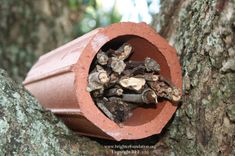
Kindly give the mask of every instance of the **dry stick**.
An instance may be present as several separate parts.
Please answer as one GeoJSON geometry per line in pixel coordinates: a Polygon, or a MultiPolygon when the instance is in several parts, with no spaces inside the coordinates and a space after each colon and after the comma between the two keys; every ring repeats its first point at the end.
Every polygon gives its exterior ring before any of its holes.
{"type": "Polygon", "coordinates": [[[113,72],[110,76],[110,83],[117,83],[119,79],[119,74],[115,72],[113,72]]]}
{"type": "Polygon", "coordinates": [[[149,89],[144,90],[142,94],[143,99],[144,103],[148,104],[153,103],[158,103],[157,99],[157,95],[156,94],[153,90],[148,88],[149,89]]]}
{"type": "Polygon", "coordinates": [[[111,119],[113,122],[115,120],[113,115],[112,114],[105,106],[102,102],[97,102],[97,106],[102,110],[105,115],[107,115],[107,117],[111,119]]]}
{"type": "Polygon", "coordinates": [[[104,88],[96,90],[95,89],[92,93],[92,96],[96,98],[102,97],[104,92],[104,88]]]}
{"type": "Polygon", "coordinates": [[[154,82],[147,82],[147,83],[150,87],[151,88],[156,92],[158,96],[163,97],[165,94],[166,89],[165,91],[166,86],[167,87],[165,83],[163,82],[156,81],[154,82]],[[165,88],[163,88],[164,86],[165,88]]]}
{"type": "Polygon", "coordinates": [[[124,70],[126,66],[126,65],[123,60],[120,60],[114,57],[110,58],[112,59],[111,62],[111,64],[110,65],[113,71],[119,74],[121,74],[124,70]]]}
{"type": "Polygon", "coordinates": [[[144,74],[145,72],[145,68],[144,61],[129,61],[127,62],[126,63],[126,67],[123,73],[127,76],[131,76],[139,74],[144,74]]]}
{"type": "Polygon", "coordinates": [[[159,81],[165,82],[166,84],[173,88],[174,87],[173,83],[162,76],[160,74],[159,79],[159,81]]]}
{"type": "Polygon", "coordinates": [[[146,103],[145,104],[155,103],[159,102],[157,100],[157,96],[155,92],[154,91],[150,89],[145,89],[147,90],[144,90],[142,94],[123,94],[123,101],[130,102],[138,104],[146,103]]]}
{"type": "MultiPolygon", "coordinates": [[[[113,50],[109,50],[108,54],[112,53],[113,57],[111,58],[111,62],[109,59],[104,61],[108,61],[106,62],[105,63],[112,68],[113,71],[119,74],[121,74],[124,70],[126,66],[126,64],[124,62],[125,59],[129,57],[132,52],[132,47],[128,44],[123,44],[119,49],[115,51],[113,50]]],[[[104,53],[100,53],[100,55],[103,54],[104,56],[104,53]]],[[[106,55],[105,55],[105,56],[109,57],[106,55]]]]}
{"type": "Polygon", "coordinates": [[[97,54],[97,59],[98,63],[102,65],[106,65],[108,62],[109,58],[104,52],[100,50],[97,54]]]}
{"type": "Polygon", "coordinates": [[[127,103],[125,102],[120,98],[114,97],[110,97],[108,100],[107,105],[106,105],[110,111],[113,115],[114,117],[114,121],[119,122],[125,121],[128,117],[130,117],[131,113],[130,115],[130,109],[127,103]]]}
{"type": "Polygon", "coordinates": [[[123,70],[123,74],[125,74],[125,75],[130,77],[131,76],[143,74],[145,73],[145,67],[143,66],[137,66],[136,68],[130,69],[128,71],[128,69],[124,71],[123,70]]]}
{"type": "Polygon", "coordinates": [[[174,102],[179,102],[181,99],[180,90],[177,88],[173,88],[173,92],[172,99],[174,102]]]}
{"type": "Polygon", "coordinates": [[[147,71],[149,72],[153,71],[151,72],[159,72],[160,70],[160,66],[154,59],[147,57],[145,59],[145,66],[147,71]]]}
{"type": "Polygon", "coordinates": [[[172,82],[168,80],[162,76],[161,77],[160,75],[159,80],[164,82],[170,86],[172,90],[172,95],[173,93],[171,100],[172,98],[172,101],[176,102],[180,101],[181,97],[181,92],[179,88],[175,87],[174,83],[173,85],[172,82]]]}
{"type": "Polygon", "coordinates": [[[138,61],[128,60],[130,61],[126,62],[126,69],[132,69],[137,67],[138,66],[143,66],[144,67],[145,66],[144,61],[138,61]]]}
{"type": "Polygon", "coordinates": [[[118,73],[112,72],[114,73],[111,73],[109,77],[110,77],[110,79],[109,83],[105,84],[105,89],[108,89],[114,87],[118,82],[120,78],[119,79],[120,75],[118,73]]]}
{"type": "Polygon", "coordinates": [[[146,73],[144,74],[140,74],[133,77],[138,78],[143,78],[147,81],[155,81],[159,80],[159,75],[158,75],[151,73],[146,73]]]}
{"type": "Polygon", "coordinates": [[[132,46],[130,44],[124,43],[121,47],[114,51],[114,54],[117,59],[121,60],[125,60],[126,59],[131,55],[133,47],[132,49],[132,46]]]}
{"type": "Polygon", "coordinates": [[[91,73],[88,78],[88,84],[87,91],[91,92],[91,91],[99,89],[102,89],[105,83],[106,83],[110,80],[109,79],[108,75],[106,71],[99,71],[97,72],[91,73]]]}
{"type": "Polygon", "coordinates": [[[119,88],[115,88],[117,87],[113,88],[112,88],[107,91],[105,95],[106,96],[110,97],[111,96],[121,96],[123,93],[123,89],[119,88]]]}
{"type": "Polygon", "coordinates": [[[143,103],[142,96],[141,94],[123,94],[123,98],[122,96],[123,101],[129,102],[136,103],[138,104],[143,103]]]}
{"type": "Polygon", "coordinates": [[[142,89],[146,82],[145,79],[141,78],[129,77],[123,77],[119,82],[120,85],[124,88],[125,88],[133,90],[138,91],[142,89]]]}
{"type": "Polygon", "coordinates": [[[109,57],[113,57],[114,55],[115,50],[111,49],[109,49],[108,51],[107,49],[106,55],[109,57]]]}
{"type": "Polygon", "coordinates": [[[177,102],[181,99],[181,97],[179,89],[173,86],[173,87],[169,85],[169,84],[165,82],[161,82],[157,81],[158,82],[148,82],[149,86],[156,92],[159,97],[163,97],[172,101],[177,102]]]}
{"type": "Polygon", "coordinates": [[[124,60],[126,59],[132,54],[133,50],[132,46],[129,44],[124,43],[121,47],[116,50],[110,49],[106,52],[106,55],[109,57],[114,57],[118,59],[119,60],[125,61],[124,60]]]}

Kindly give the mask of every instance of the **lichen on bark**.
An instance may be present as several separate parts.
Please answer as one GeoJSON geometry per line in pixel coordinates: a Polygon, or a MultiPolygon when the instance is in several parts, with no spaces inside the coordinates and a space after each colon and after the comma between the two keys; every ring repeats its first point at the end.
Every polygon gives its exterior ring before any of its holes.
{"type": "Polygon", "coordinates": [[[166,17],[159,20],[160,32],[176,49],[181,63],[184,79],[184,91],[183,101],[174,118],[160,142],[155,145],[155,151],[159,151],[159,148],[164,148],[162,155],[235,155],[235,125],[234,121],[235,81],[235,44],[235,0],[190,0],[186,1],[182,0],[164,0],[162,3],[162,9],[159,16],[166,17]],[[169,7],[172,13],[169,14],[169,7]],[[167,4],[175,4],[173,6],[167,4]]]}
{"type": "Polygon", "coordinates": [[[109,151],[97,143],[85,137],[75,134],[69,130],[68,130],[66,126],[49,111],[45,111],[37,101],[21,86],[19,86],[15,83],[7,76],[6,72],[0,69],[0,139],[0,155],[62,155],[60,156],[69,155],[110,155],[109,151]]]}

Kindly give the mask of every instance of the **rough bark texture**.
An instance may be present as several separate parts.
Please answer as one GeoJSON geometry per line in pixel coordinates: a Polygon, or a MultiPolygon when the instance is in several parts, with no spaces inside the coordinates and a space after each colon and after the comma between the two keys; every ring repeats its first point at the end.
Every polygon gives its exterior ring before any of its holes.
{"type": "Polygon", "coordinates": [[[159,15],[157,28],[160,28],[159,32],[168,39],[170,43],[176,48],[180,59],[184,78],[184,96],[183,101],[174,118],[172,123],[170,123],[162,137],[155,147],[153,154],[158,155],[235,155],[235,77],[235,0],[162,0],[162,9],[159,15]]]}
{"type": "Polygon", "coordinates": [[[25,76],[26,73],[36,60],[37,57],[43,53],[52,50],[68,41],[72,40],[73,35],[72,34],[74,26],[73,24],[80,20],[82,13],[83,6],[82,6],[75,10],[70,10],[67,0],[42,0],[38,1],[26,0],[21,1],[17,0],[0,0],[0,5],[0,67],[8,71],[11,77],[19,82],[21,82],[25,76]]]}
{"type": "Polygon", "coordinates": [[[62,155],[60,156],[69,155],[110,155],[109,151],[97,143],[86,138],[75,134],[68,130],[63,123],[56,118],[51,112],[45,111],[35,99],[28,92],[24,90],[22,86],[16,85],[7,75],[1,68],[0,70],[0,155],[62,155]]]}

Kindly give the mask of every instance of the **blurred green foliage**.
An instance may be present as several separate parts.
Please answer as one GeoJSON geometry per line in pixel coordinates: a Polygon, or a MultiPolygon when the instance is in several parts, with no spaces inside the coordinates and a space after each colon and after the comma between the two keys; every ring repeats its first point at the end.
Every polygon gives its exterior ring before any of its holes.
{"type": "MultiPolygon", "coordinates": [[[[120,22],[121,18],[121,16],[118,12],[115,6],[116,2],[115,0],[112,7],[112,8],[108,10],[106,10],[102,7],[104,7],[100,0],[69,0],[69,6],[72,10],[76,10],[77,9],[82,7],[80,6],[85,6],[83,15],[80,22],[79,20],[74,26],[73,34],[76,36],[80,36],[98,27],[100,27],[108,25],[112,23],[120,22]]],[[[112,1],[109,2],[112,3],[112,1]]]]}

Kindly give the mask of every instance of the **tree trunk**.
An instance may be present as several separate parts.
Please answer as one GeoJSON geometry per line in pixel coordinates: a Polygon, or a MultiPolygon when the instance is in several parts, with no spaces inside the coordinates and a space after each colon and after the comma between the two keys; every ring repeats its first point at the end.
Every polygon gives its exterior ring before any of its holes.
{"type": "Polygon", "coordinates": [[[62,155],[60,156],[69,155],[110,155],[109,151],[97,143],[86,138],[73,133],[60,121],[49,111],[45,111],[35,99],[26,91],[22,87],[15,84],[7,75],[1,68],[0,71],[0,137],[0,155],[40,155],[44,154],[49,155],[62,155]]]}
{"type": "Polygon", "coordinates": [[[17,0],[1,0],[0,3],[0,48],[0,67],[6,69],[11,77],[21,83],[27,72],[32,66],[38,56],[45,52],[47,52],[56,48],[68,41],[72,40],[73,36],[72,34],[74,26],[73,25],[79,21],[82,15],[84,6],[81,4],[79,8],[74,10],[70,9],[67,0],[42,0],[38,1],[26,0],[21,1],[17,0]]]}
{"type": "Polygon", "coordinates": [[[177,111],[172,123],[167,127],[160,140],[155,146],[153,154],[162,155],[235,155],[235,73],[235,0],[163,0],[161,4],[161,13],[155,17],[159,17],[155,22],[155,27],[159,28],[159,32],[177,49],[181,64],[184,78],[184,94],[182,104],[177,111]]]}

